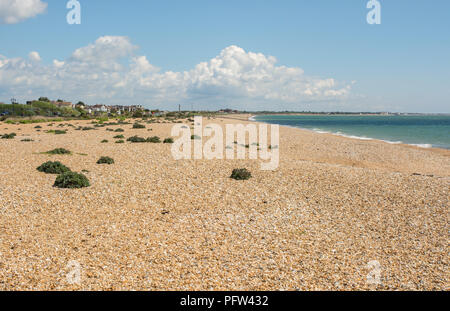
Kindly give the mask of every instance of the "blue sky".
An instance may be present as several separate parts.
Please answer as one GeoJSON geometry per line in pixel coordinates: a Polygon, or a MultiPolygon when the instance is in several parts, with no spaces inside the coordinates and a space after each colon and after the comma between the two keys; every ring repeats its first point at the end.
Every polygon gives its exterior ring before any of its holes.
{"type": "MultiPolygon", "coordinates": [[[[367,0],[336,1],[332,0],[286,1],[215,1],[81,0],[82,25],[68,25],[66,21],[66,0],[34,0],[48,4],[44,12],[18,22],[0,24],[0,94],[0,101],[8,102],[11,96],[23,101],[33,96],[61,97],[71,101],[83,100],[91,104],[138,102],[150,107],[176,109],[178,103],[189,107],[194,103],[199,110],[228,107],[241,109],[391,111],[426,112],[450,112],[450,2],[442,0],[427,1],[381,0],[382,25],[370,25],[366,23],[367,0]],[[82,49],[75,60],[73,54],[78,49],[82,49]],[[38,52],[39,57],[30,57],[32,51],[38,52]],[[105,50],[115,52],[105,56],[105,50]],[[62,64],[55,65],[54,59],[62,64]]],[[[0,18],[15,12],[1,13],[2,2],[8,4],[16,0],[0,0],[0,18]]]]}

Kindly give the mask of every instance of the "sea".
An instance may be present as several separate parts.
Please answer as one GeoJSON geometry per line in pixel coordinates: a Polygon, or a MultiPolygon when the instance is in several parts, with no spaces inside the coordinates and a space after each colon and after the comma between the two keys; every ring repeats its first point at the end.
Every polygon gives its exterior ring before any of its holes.
{"type": "Polygon", "coordinates": [[[261,115],[253,116],[251,119],[255,121],[305,129],[321,133],[328,133],[363,140],[379,140],[394,144],[409,144],[424,148],[439,148],[450,149],[450,115],[445,115],[440,115],[261,115]]]}

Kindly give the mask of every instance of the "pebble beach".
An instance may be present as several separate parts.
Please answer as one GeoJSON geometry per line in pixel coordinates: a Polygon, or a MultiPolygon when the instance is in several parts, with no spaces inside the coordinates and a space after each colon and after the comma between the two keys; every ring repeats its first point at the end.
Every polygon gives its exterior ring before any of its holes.
{"type": "MultiPolygon", "coordinates": [[[[172,123],[144,123],[146,129],[132,129],[132,124],[108,126],[86,131],[74,130],[80,126],[92,126],[91,121],[76,120],[41,124],[40,132],[35,128],[37,124],[0,124],[0,134],[17,133],[15,139],[0,139],[0,290],[150,290],[288,290],[449,290],[449,256],[450,150],[424,148],[378,141],[360,140],[280,126],[280,166],[275,171],[261,171],[259,160],[174,160],[169,144],[134,144],[126,141],[131,136],[159,136],[162,140],[171,136],[172,123]],[[60,189],[53,187],[56,176],[41,173],[35,169],[45,161],[59,161],[74,171],[84,173],[92,185],[82,189],[60,189]],[[234,168],[248,168],[253,177],[245,181],[232,180],[230,176],[234,168]],[[49,155],[44,153],[55,148],[67,148],[72,155],[49,155]],[[103,155],[114,159],[114,165],[97,165],[97,161],[103,155]],[[73,263],[79,266],[79,279],[74,283],[68,277],[73,271],[73,263]],[[113,136],[124,134],[126,143],[116,144],[113,136]],[[69,130],[63,135],[56,135],[45,131],[59,129],[69,130]],[[106,130],[123,128],[123,134],[106,130]]],[[[250,123],[248,114],[231,117],[223,116],[204,120],[204,124],[250,123]]],[[[184,120],[189,128],[193,124],[184,120]]]]}

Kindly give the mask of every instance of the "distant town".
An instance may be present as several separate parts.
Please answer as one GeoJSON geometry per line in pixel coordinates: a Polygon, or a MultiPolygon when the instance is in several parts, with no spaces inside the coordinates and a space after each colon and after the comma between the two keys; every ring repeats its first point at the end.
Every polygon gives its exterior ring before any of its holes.
{"type": "Polygon", "coordinates": [[[215,111],[196,111],[190,110],[182,112],[180,104],[178,111],[161,111],[157,109],[150,109],[146,108],[141,105],[106,105],[102,104],[88,105],[81,101],[75,104],[61,99],[55,100],[51,100],[46,97],[40,97],[39,99],[27,101],[23,104],[19,103],[16,99],[11,99],[11,103],[7,104],[0,102],[0,118],[5,119],[11,117],[32,117],[36,116],[53,117],[88,118],[102,116],[118,117],[122,116],[127,117],[161,117],[176,113],[189,116],[196,113],[201,114],[274,114],[282,115],[289,114],[324,115],[382,115],[386,116],[405,115],[424,115],[420,113],[403,113],[381,112],[342,112],[344,111],[328,112],[300,111],[241,111],[233,109],[222,109],[215,111]]]}

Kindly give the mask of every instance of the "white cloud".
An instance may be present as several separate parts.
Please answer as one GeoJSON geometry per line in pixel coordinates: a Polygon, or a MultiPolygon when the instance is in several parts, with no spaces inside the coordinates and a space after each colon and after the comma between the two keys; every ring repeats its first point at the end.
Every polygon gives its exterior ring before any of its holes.
{"type": "Polygon", "coordinates": [[[65,62],[63,61],[59,61],[55,59],[54,61],[53,59],[53,64],[55,67],[60,68],[64,66],[65,62]]]}
{"type": "Polygon", "coordinates": [[[279,105],[293,109],[300,109],[302,103],[308,103],[329,101],[334,102],[343,100],[349,96],[352,83],[343,84],[331,78],[322,79],[306,76],[301,68],[278,66],[276,58],[259,53],[247,52],[236,46],[227,47],[217,56],[207,62],[200,63],[191,70],[182,72],[162,72],[148,61],[147,56],[138,56],[134,54],[137,49],[127,37],[107,36],[98,38],[95,43],[78,49],[65,61],[53,60],[52,66],[36,62],[41,59],[37,52],[32,52],[29,57],[31,61],[19,58],[9,59],[0,55],[0,84],[2,88],[0,95],[6,98],[26,96],[43,96],[108,103],[138,103],[150,106],[161,106],[176,103],[197,103],[205,109],[223,107],[228,105],[242,109],[255,109],[265,107],[278,109],[272,105],[279,105]]]}
{"type": "Polygon", "coordinates": [[[29,59],[32,61],[37,61],[35,62],[41,61],[41,58],[38,52],[34,51],[33,51],[29,53],[29,59]]]}
{"type": "Polygon", "coordinates": [[[40,0],[0,0],[0,22],[8,24],[14,24],[35,16],[44,12],[47,7],[47,3],[43,2],[40,0]]]}

